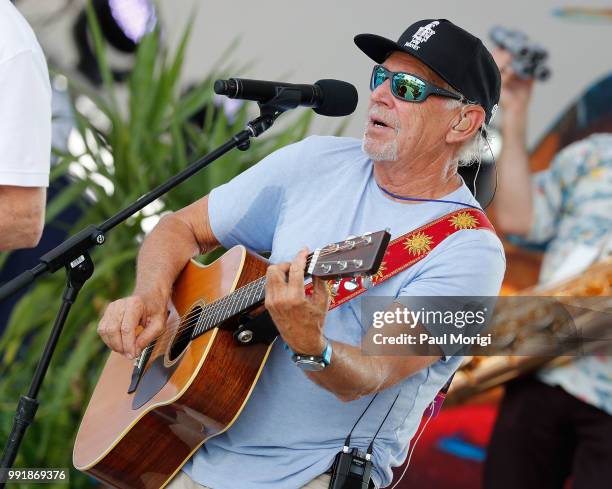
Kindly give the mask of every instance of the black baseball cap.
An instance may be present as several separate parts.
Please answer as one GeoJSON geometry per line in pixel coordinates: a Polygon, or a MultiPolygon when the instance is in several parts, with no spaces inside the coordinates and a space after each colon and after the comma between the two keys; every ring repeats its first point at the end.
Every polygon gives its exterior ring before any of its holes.
{"type": "Polygon", "coordinates": [[[415,22],[406,29],[396,42],[376,34],[362,34],[355,36],[354,41],[359,48],[377,63],[382,64],[393,51],[400,51],[412,55],[430,68],[456,90],[468,99],[482,106],[486,113],[485,122],[488,123],[496,111],[500,93],[501,79],[499,70],[492,56],[480,39],[445,19],[427,19],[415,22]]]}

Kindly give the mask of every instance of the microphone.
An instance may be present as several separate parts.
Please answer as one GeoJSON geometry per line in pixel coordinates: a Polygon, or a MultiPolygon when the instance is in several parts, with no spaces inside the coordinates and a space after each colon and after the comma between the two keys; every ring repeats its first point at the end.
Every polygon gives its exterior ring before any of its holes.
{"type": "Polygon", "coordinates": [[[214,90],[216,94],[223,95],[233,98],[255,101],[265,104],[274,98],[283,89],[288,89],[298,91],[300,95],[299,105],[313,108],[316,113],[325,116],[345,116],[353,113],[357,105],[358,97],[356,88],[348,82],[330,79],[319,80],[314,85],[304,84],[294,84],[279,82],[234,78],[226,80],[216,80],[214,84],[214,90]]]}

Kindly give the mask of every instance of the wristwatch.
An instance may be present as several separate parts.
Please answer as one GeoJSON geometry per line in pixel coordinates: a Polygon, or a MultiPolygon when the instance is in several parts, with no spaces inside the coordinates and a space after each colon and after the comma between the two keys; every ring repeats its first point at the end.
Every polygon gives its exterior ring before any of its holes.
{"type": "Polygon", "coordinates": [[[304,370],[311,371],[320,371],[330,364],[332,353],[332,347],[331,342],[327,340],[325,348],[320,356],[302,354],[293,352],[291,359],[296,365],[304,370]]]}

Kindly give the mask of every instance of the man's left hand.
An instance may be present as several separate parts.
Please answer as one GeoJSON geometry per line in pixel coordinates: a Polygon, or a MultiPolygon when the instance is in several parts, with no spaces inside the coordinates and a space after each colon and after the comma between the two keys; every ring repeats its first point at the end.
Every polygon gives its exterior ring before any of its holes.
{"type": "Polygon", "coordinates": [[[312,296],[306,296],[304,286],[304,272],[308,250],[305,248],[299,252],[291,263],[281,263],[269,266],[267,270],[265,290],[265,305],[271,316],[282,338],[294,352],[302,354],[320,355],[325,347],[325,340],[323,336],[323,326],[329,303],[329,295],[324,281],[313,276],[313,292],[312,296]]]}

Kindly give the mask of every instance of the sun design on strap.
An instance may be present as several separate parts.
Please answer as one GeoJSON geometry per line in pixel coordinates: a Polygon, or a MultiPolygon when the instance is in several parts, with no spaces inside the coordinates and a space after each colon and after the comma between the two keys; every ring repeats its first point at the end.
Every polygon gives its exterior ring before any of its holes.
{"type": "Polygon", "coordinates": [[[376,274],[372,275],[372,281],[376,283],[383,278],[385,270],[387,269],[386,262],[383,261],[380,265],[380,266],[376,274]]]}
{"type": "Polygon", "coordinates": [[[455,229],[471,229],[476,228],[479,222],[477,218],[467,212],[460,212],[460,213],[450,218],[451,224],[455,229]]]}
{"type": "Polygon", "coordinates": [[[419,232],[414,235],[406,239],[404,243],[404,248],[408,250],[411,254],[419,256],[424,253],[431,251],[432,237],[422,232],[419,232]]]}
{"type": "Polygon", "coordinates": [[[335,298],[338,294],[338,292],[333,290],[334,281],[333,280],[329,280],[325,282],[325,284],[328,294],[330,298],[331,304],[335,303],[335,298]]]}

